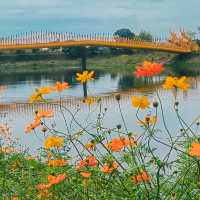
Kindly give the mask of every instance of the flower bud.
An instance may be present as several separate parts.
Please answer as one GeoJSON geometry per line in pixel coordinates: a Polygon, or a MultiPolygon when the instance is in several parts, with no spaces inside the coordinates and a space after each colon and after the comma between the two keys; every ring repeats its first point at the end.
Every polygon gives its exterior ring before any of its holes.
{"type": "Polygon", "coordinates": [[[36,116],[38,114],[38,110],[36,110],[35,112],[36,116]]]}
{"type": "Polygon", "coordinates": [[[116,100],[119,101],[120,101],[121,96],[119,95],[121,94],[117,94],[115,97],[116,100]]]}
{"type": "Polygon", "coordinates": [[[116,126],[118,128],[116,129],[121,129],[121,125],[120,124],[116,126]]]}
{"type": "Polygon", "coordinates": [[[179,102],[177,100],[175,103],[175,106],[178,106],[179,104],[179,102]]]}
{"type": "Polygon", "coordinates": [[[158,106],[159,105],[157,101],[156,101],[154,102],[153,103],[153,107],[157,108],[158,106]]]}

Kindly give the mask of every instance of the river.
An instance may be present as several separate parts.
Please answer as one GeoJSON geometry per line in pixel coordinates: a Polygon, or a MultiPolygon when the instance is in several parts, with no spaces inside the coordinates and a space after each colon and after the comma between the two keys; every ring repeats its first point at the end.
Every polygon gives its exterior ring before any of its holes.
{"type": "MultiPolygon", "coordinates": [[[[83,97],[83,86],[77,82],[75,78],[78,71],[73,69],[64,71],[66,72],[42,74],[38,73],[34,74],[19,74],[3,76],[0,77],[0,85],[6,87],[5,91],[1,94],[1,102],[4,104],[10,103],[6,106],[1,106],[1,111],[0,115],[1,123],[7,123],[9,126],[14,137],[18,139],[18,144],[28,148],[32,151],[35,150],[43,145],[43,137],[41,133],[24,134],[24,127],[34,119],[34,111],[39,109],[50,108],[54,111],[55,115],[54,119],[48,120],[47,123],[50,127],[52,126],[57,129],[66,133],[66,127],[58,106],[41,104],[37,105],[31,105],[27,104],[28,98],[34,91],[35,88],[52,85],[57,81],[66,81],[72,86],[62,93],[62,99],[64,99],[64,105],[75,113],[78,105],[81,109],[77,116],[77,120],[85,124],[96,119],[99,106],[96,104],[89,106],[82,103],[81,101],[83,97]],[[88,118],[87,113],[91,113],[88,118]]],[[[171,133],[174,137],[180,135],[180,131],[181,127],[175,114],[173,106],[174,102],[174,95],[171,91],[167,91],[162,88],[162,84],[165,77],[164,75],[156,77],[150,80],[136,79],[133,74],[107,73],[103,71],[96,71],[95,78],[94,80],[88,83],[87,88],[88,95],[95,96],[102,96],[102,107],[107,109],[104,120],[104,127],[111,128],[119,124],[124,128],[120,114],[118,104],[115,98],[115,93],[120,93],[121,97],[120,103],[125,120],[129,131],[131,131],[138,136],[143,130],[138,123],[135,115],[136,109],[131,106],[131,97],[134,95],[147,95],[151,100],[157,98],[157,93],[161,98],[165,114],[166,122],[171,133]]],[[[200,108],[199,104],[200,100],[200,76],[196,75],[190,73],[191,88],[186,92],[178,92],[177,99],[180,103],[179,107],[180,112],[184,119],[190,123],[200,114],[200,108]]],[[[141,118],[148,114],[154,114],[155,109],[151,107],[145,111],[141,111],[139,114],[141,118]]],[[[47,96],[49,100],[59,99],[59,95],[55,93],[47,96]]],[[[163,129],[163,125],[161,117],[158,120],[157,129],[163,129]]],[[[167,136],[166,132],[158,132],[158,136],[165,140],[167,136]]],[[[74,124],[70,129],[75,132],[81,128],[74,124]]],[[[70,115],[66,113],[66,117],[69,122],[71,121],[70,115]]],[[[84,137],[85,143],[89,137],[84,137]]],[[[160,115],[161,111],[159,106],[158,113],[160,115]]],[[[166,149],[161,152],[165,153],[166,149]]],[[[177,73],[176,69],[173,73],[177,73]]],[[[187,73],[187,71],[182,73],[187,73]]]]}

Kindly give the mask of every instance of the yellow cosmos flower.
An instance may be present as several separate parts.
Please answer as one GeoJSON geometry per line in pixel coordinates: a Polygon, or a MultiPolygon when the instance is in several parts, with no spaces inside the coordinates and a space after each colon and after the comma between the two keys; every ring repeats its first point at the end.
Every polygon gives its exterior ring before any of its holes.
{"type": "Polygon", "coordinates": [[[56,160],[49,160],[48,162],[48,166],[55,167],[61,167],[67,165],[67,161],[63,159],[58,159],[56,160]]]}
{"type": "Polygon", "coordinates": [[[52,87],[43,87],[36,89],[36,92],[32,95],[30,96],[29,101],[31,103],[38,102],[43,100],[43,95],[51,93],[53,91],[52,87]]]}
{"type": "Polygon", "coordinates": [[[95,98],[89,97],[88,97],[84,99],[83,98],[82,103],[90,105],[95,103],[95,98]]]}
{"type": "Polygon", "coordinates": [[[64,138],[62,137],[48,137],[45,141],[44,145],[45,149],[49,149],[53,147],[61,148],[64,144],[64,138]]]}
{"type": "Polygon", "coordinates": [[[43,95],[46,94],[48,94],[52,92],[53,91],[52,87],[42,87],[37,89],[36,88],[36,92],[43,95]]]}
{"type": "Polygon", "coordinates": [[[38,93],[36,93],[32,95],[29,97],[29,103],[31,103],[38,102],[43,100],[42,95],[38,93]]]}
{"type": "Polygon", "coordinates": [[[147,97],[145,96],[140,97],[134,96],[132,98],[132,103],[133,107],[144,109],[145,109],[149,107],[150,103],[147,97]]]}
{"type": "Polygon", "coordinates": [[[81,82],[79,83],[83,83],[82,84],[87,82],[88,81],[93,80],[94,71],[89,72],[87,71],[83,71],[82,75],[81,73],[78,73],[77,72],[76,77],[77,75],[76,80],[81,82]]]}
{"type": "Polygon", "coordinates": [[[0,153],[3,153],[8,154],[16,152],[16,150],[12,147],[7,146],[3,147],[0,147],[0,153]]]}
{"type": "Polygon", "coordinates": [[[188,90],[186,89],[190,88],[190,84],[187,82],[187,78],[185,76],[181,77],[181,78],[177,80],[176,85],[177,87],[183,90],[188,90]]]}
{"type": "Polygon", "coordinates": [[[142,120],[138,121],[139,124],[143,126],[147,125],[151,125],[156,124],[158,120],[157,116],[146,116],[144,120],[142,120]]]}
{"type": "Polygon", "coordinates": [[[187,90],[190,86],[191,85],[187,82],[187,78],[184,76],[183,76],[180,78],[169,76],[168,77],[167,76],[163,85],[163,88],[166,89],[176,89],[178,88],[183,90],[187,90]]]}

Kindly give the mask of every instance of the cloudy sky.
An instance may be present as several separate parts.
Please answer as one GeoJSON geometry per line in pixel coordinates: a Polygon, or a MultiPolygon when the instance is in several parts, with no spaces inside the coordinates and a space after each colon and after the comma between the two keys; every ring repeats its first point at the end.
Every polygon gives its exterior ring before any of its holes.
{"type": "Polygon", "coordinates": [[[146,30],[158,36],[166,36],[170,30],[178,30],[181,28],[191,31],[196,31],[198,26],[200,26],[200,0],[97,0],[19,0],[0,0],[0,36],[19,33],[20,32],[45,30],[63,32],[76,32],[83,33],[104,32],[111,33],[120,28],[129,28],[135,32],[139,32],[141,30],[146,30]]]}

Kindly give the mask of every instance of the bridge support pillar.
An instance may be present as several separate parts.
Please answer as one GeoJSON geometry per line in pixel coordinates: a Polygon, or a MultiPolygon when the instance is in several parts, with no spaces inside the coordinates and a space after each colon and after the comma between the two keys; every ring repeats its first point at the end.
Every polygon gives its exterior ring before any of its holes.
{"type": "Polygon", "coordinates": [[[86,65],[88,64],[86,64],[87,58],[86,51],[86,47],[84,47],[82,48],[81,57],[81,65],[82,71],[88,70],[87,69],[86,65]]]}
{"type": "MultiPolygon", "coordinates": [[[[84,47],[82,48],[81,57],[81,70],[83,71],[87,70],[87,52],[85,51],[87,51],[86,47],[84,47]]],[[[84,98],[87,98],[87,83],[84,83],[83,86],[83,92],[84,98]]]]}

